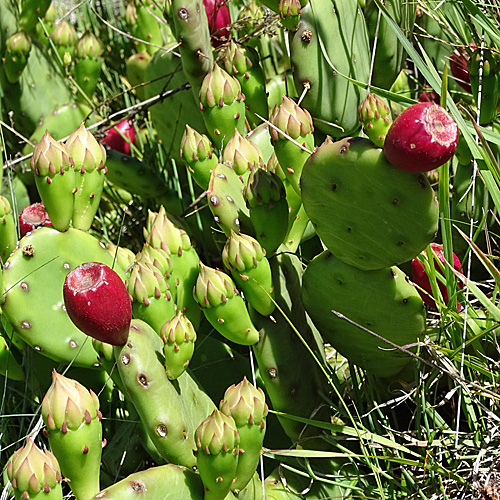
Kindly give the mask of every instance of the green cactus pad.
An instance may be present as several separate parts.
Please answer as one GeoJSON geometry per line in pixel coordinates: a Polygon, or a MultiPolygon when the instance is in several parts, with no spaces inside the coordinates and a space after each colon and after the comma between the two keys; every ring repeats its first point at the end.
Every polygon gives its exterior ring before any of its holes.
{"type": "Polygon", "coordinates": [[[420,340],[425,330],[425,310],[423,302],[414,286],[409,283],[405,274],[396,267],[388,267],[372,271],[364,271],[342,262],[328,251],[325,251],[312,260],[304,272],[302,292],[304,306],[325,340],[352,362],[381,377],[391,377],[398,374],[411,360],[410,356],[342,319],[336,316],[331,310],[339,312],[351,320],[399,346],[407,346],[420,340]]]}
{"type": "Polygon", "coordinates": [[[438,202],[426,176],[422,174],[404,172],[390,165],[385,158],[381,149],[376,148],[370,140],[361,138],[347,138],[334,143],[328,139],[320,146],[305,164],[301,180],[302,196],[305,209],[318,234],[328,249],[345,262],[365,270],[379,269],[408,261],[417,255],[433,240],[438,229],[438,202]]]}
{"type": "Polygon", "coordinates": [[[167,376],[163,356],[163,342],[156,332],[144,322],[133,318],[130,330],[128,343],[124,346],[115,348],[115,357],[119,373],[127,394],[134,405],[149,436],[163,458],[170,462],[189,467],[195,466],[196,462],[193,452],[195,448],[194,434],[197,427],[215,407],[213,403],[187,371],[174,381],[170,381],[167,376]]]}
{"type": "Polygon", "coordinates": [[[105,489],[96,495],[92,500],[136,500],[139,495],[142,500],[164,500],[169,497],[178,499],[203,500],[203,486],[200,476],[191,470],[172,464],[159,466],[150,468],[146,470],[134,473],[119,481],[105,489]]]}
{"type": "Polygon", "coordinates": [[[309,86],[300,105],[313,115],[315,127],[332,136],[344,136],[351,133],[359,127],[356,111],[361,99],[359,88],[347,80],[343,75],[364,82],[368,81],[370,64],[370,52],[366,22],[355,0],[310,0],[302,10],[299,25],[290,40],[290,54],[295,86],[299,95],[309,86]]]}
{"type": "Polygon", "coordinates": [[[88,337],[73,324],[64,310],[63,286],[66,276],[72,269],[85,262],[94,261],[101,262],[111,267],[113,263],[113,258],[96,238],[86,233],[72,228],[63,233],[52,228],[44,227],[30,233],[20,240],[16,249],[8,260],[3,271],[3,298],[2,311],[18,335],[36,350],[53,360],[80,366],[90,367],[98,364],[97,356],[88,337]]]}
{"type": "Polygon", "coordinates": [[[208,204],[214,216],[215,220],[228,238],[232,231],[239,233],[246,230],[251,232],[252,227],[249,217],[249,211],[246,205],[243,195],[243,190],[245,186],[243,181],[232,168],[224,164],[220,163],[213,168],[207,194],[208,204]]]}

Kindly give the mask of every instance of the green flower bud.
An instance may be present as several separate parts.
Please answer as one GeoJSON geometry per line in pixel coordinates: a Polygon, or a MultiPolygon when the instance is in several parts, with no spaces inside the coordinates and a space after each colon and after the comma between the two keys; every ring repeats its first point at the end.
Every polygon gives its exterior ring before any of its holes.
{"type": "Polygon", "coordinates": [[[239,434],[233,417],[226,415],[219,410],[215,409],[209,417],[208,417],[200,424],[195,433],[195,440],[198,451],[207,454],[213,455],[230,452],[236,455],[238,452],[239,438],[239,434]]]}
{"type": "Polygon", "coordinates": [[[165,322],[165,323],[161,329],[161,337],[163,340],[164,344],[181,344],[185,342],[195,342],[197,335],[192,324],[186,316],[180,311],[179,311],[174,318],[165,322]]]}
{"type": "Polygon", "coordinates": [[[236,129],[233,135],[228,141],[223,153],[223,161],[231,164],[233,168],[238,175],[242,175],[250,169],[264,165],[260,150],[258,146],[246,138],[236,129]]]}
{"type": "Polygon", "coordinates": [[[85,424],[89,424],[95,417],[100,419],[99,400],[95,393],[91,390],[87,390],[83,385],[76,381],[65,377],[54,370],[52,373],[52,383],[42,401],[42,415],[45,425],[51,430],[60,429],[64,434],[67,429],[76,430],[85,424]]]}
{"type": "Polygon", "coordinates": [[[62,20],[54,29],[51,34],[51,38],[56,46],[59,47],[71,48],[75,45],[77,38],[77,34],[75,28],[66,21],[62,20]]]}
{"type": "Polygon", "coordinates": [[[203,80],[199,96],[201,108],[208,107],[212,108],[216,106],[221,107],[232,104],[235,101],[241,101],[243,98],[240,85],[236,78],[228,74],[226,71],[215,63],[212,72],[208,73],[203,80]]]}
{"type": "Polygon", "coordinates": [[[161,272],[150,263],[144,260],[141,262],[136,262],[131,271],[131,275],[128,281],[128,290],[134,301],[141,303],[147,306],[153,298],[159,299],[163,295],[170,300],[171,298],[169,286],[161,272]]]}
{"type": "Polygon", "coordinates": [[[16,451],[9,460],[6,467],[6,473],[14,489],[22,493],[22,499],[27,498],[40,492],[48,493],[55,488],[61,488],[61,482],[62,478],[58,461],[52,453],[45,449],[43,451],[28,437],[25,445],[16,451]]]}
{"type": "Polygon", "coordinates": [[[238,428],[248,425],[262,425],[268,413],[268,407],[265,401],[265,395],[261,388],[256,388],[245,378],[237,385],[233,385],[226,390],[224,397],[220,404],[220,410],[226,415],[231,415],[235,421],[238,428]]]}
{"type": "Polygon", "coordinates": [[[18,31],[20,32],[15,33],[8,38],[5,43],[6,45],[6,56],[9,56],[13,54],[21,54],[28,55],[31,49],[31,38],[28,34],[23,31],[18,31]]]}
{"type": "Polygon", "coordinates": [[[71,167],[68,153],[65,145],[54,140],[47,130],[39,143],[35,146],[31,160],[31,168],[36,176],[53,176],[58,172],[62,173],[71,167]]]}
{"type": "Polygon", "coordinates": [[[168,249],[157,248],[153,247],[147,243],[145,243],[139,255],[137,255],[136,260],[140,262],[148,262],[161,272],[168,279],[172,270],[172,262],[170,258],[170,253],[168,249]]]}
{"type": "Polygon", "coordinates": [[[242,234],[238,234],[231,230],[231,234],[226,243],[223,249],[222,258],[225,266],[232,271],[235,270],[242,272],[257,266],[259,262],[265,257],[265,251],[258,241],[248,235],[242,234]]]}
{"type": "Polygon", "coordinates": [[[94,136],[86,129],[83,121],[79,128],[74,131],[69,137],[65,143],[68,154],[73,162],[75,169],[85,172],[91,172],[95,170],[104,168],[106,157],[106,152],[104,146],[96,140],[94,136]]]}
{"type": "Polygon", "coordinates": [[[76,56],[79,58],[87,58],[96,59],[100,57],[103,51],[101,42],[97,39],[95,35],[88,30],[79,40],[75,49],[76,56]]]}
{"type": "Polygon", "coordinates": [[[270,122],[275,126],[271,128],[271,136],[274,142],[283,139],[287,140],[284,135],[274,128],[275,127],[295,140],[305,137],[307,134],[312,133],[314,129],[311,116],[307,110],[301,108],[289,97],[283,95],[282,103],[279,107],[276,105],[270,117],[270,122]]]}
{"type": "Polygon", "coordinates": [[[224,57],[223,61],[224,67],[228,74],[234,75],[239,74],[244,74],[250,70],[256,64],[256,60],[252,61],[253,58],[258,56],[254,49],[250,47],[240,47],[232,38],[224,53],[224,57]]]}
{"type": "Polygon", "coordinates": [[[158,213],[150,211],[148,213],[148,218],[146,226],[144,230],[144,236],[148,244],[155,248],[161,248],[174,254],[182,255],[183,251],[188,251],[191,247],[191,241],[186,231],[176,226],[169,218],[163,206],[161,206],[158,213]]]}
{"type": "Polygon", "coordinates": [[[226,302],[238,293],[232,278],[220,270],[211,268],[200,262],[199,267],[200,271],[194,289],[194,298],[202,308],[214,307],[226,302]]]}
{"type": "Polygon", "coordinates": [[[251,172],[243,192],[248,208],[254,208],[263,205],[268,205],[272,207],[279,201],[286,198],[286,190],[283,182],[277,174],[262,168],[256,168],[251,172]]]}
{"type": "Polygon", "coordinates": [[[211,159],[213,155],[213,150],[211,142],[206,135],[199,133],[188,125],[186,125],[186,129],[181,140],[181,144],[180,155],[188,165],[192,164],[193,162],[206,160],[206,158],[211,159]]]}

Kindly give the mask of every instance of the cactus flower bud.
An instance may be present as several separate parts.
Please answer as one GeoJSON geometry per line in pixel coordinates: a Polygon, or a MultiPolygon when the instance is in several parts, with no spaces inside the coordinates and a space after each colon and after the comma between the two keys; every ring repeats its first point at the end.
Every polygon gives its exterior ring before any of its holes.
{"type": "Polygon", "coordinates": [[[63,500],[61,485],[62,478],[58,461],[52,453],[45,449],[43,451],[28,437],[25,445],[16,451],[9,460],[6,467],[6,474],[11,483],[14,490],[21,494],[15,498],[28,499],[40,492],[46,493],[53,492],[50,498],[63,500]]]}
{"type": "Polygon", "coordinates": [[[211,171],[218,162],[217,156],[213,151],[212,143],[207,136],[196,131],[187,124],[186,129],[181,140],[181,144],[180,155],[186,164],[189,171],[192,175],[195,181],[202,189],[206,190],[209,184],[211,171]]]}
{"type": "Polygon", "coordinates": [[[26,66],[31,48],[31,38],[25,31],[19,31],[8,38],[5,43],[5,54],[3,66],[7,80],[11,83],[17,83],[23,71],[26,66]]]}
{"type": "Polygon", "coordinates": [[[297,29],[300,18],[301,8],[301,4],[299,0],[280,0],[278,7],[279,12],[281,21],[284,27],[289,30],[294,31],[297,29]]]}
{"type": "Polygon", "coordinates": [[[215,409],[212,414],[201,423],[195,433],[195,440],[197,448],[197,465],[205,490],[205,500],[223,499],[228,494],[235,479],[239,456],[239,433],[233,418],[215,409]]]}
{"type": "Polygon", "coordinates": [[[200,262],[199,271],[199,275],[195,286],[194,293],[195,299],[202,308],[208,308],[220,305],[225,303],[234,296],[239,294],[232,279],[225,273],[217,269],[211,268],[200,262]]]}
{"type": "Polygon", "coordinates": [[[392,123],[390,116],[390,110],[389,108],[380,97],[375,94],[370,93],[360,104],[358,108],[358,116],[366,134],[376,146],[383,147],[386,135],[392,123]]]}
{"type": "Polygon", "coordinates": [[[37,177],[53,176],[58,172],[64,172],[70,168],[70,162],[68,153],[65,145],[54,140],[47,130],[39,143],[35,145],[35,146],[31,160],[31,168],[37,177]]]}
{"type": "Polygon", "coordinates": [[[286,138],[280,131],[284,132],[293,139],[298,140],[313,132],[314,129],[311,116],[307,110],[300,107],[289,97],[283,96],[281,105],[275,107],[270,117],[270,122],[275,126],[271,128],[271,136],[274,142],[284,139],[287,140],[286,138]]]}
{"type": "Polygon", "coordinates": [[[235,101],[241,101],[243,98],[241,92],[241,87],[238,81],[218,65],[214,64],[212,72],[208,73],[204,79],[200,91],[200,102],[203,107],[221,107],[232,104],[235,101]]]}
{"type": "Polygon", "coordinates": [[[244,190],[244,195],[248,208],[254,208],[263,205],[267,205],[272,208],[277,203],[286,198],[286,190],[283,182],[277,174],[271,171],[261,168],[257,168],[251,172],[244,190]]]}
{"type": "Polygon", "coordinates": [[[93,135],[85,127],[83,121],[79,128],[74,131],[69,137],[65,143],[68,154],[73,161],[76,169],[91,172],[97,169],[103,168],[106,160],[106,152],[104,146],[97,141],[93,135]]]}
{"type": "Polygon", "coordinates": [[[227,143],[223,153],[222,161],[230,164],[238,175],[242,175],[249,170],[264,165],[260,149],[257,145],[246,138],[236,129],[234,133],[227,143]]]}
{"type": "Polygon", "coordinates": [[[58,373],[54,370],[52,373],[52,383],[44,397],[42,404],[42,416],[46,425],[49,430],[77,430],[84,424],[89,424],[92,419],[96,418],[100,418],[99,405],[99,401],[96,395],[92,390],[88,390],[81,384],[75,380],[66,377],[58,373]]]}
{"type": "Polygon", "coordinates": [[[265,396],[263,390],[254,386],[245,377],[239,384],[230,386],[226,391],[223,399],[220,404],[220,410],[227,415],[231,415],[234,419],[237,427],[243,427],[249,424],[262,425],[268,413],[268,407],[265,401],[265,396]]]}
{"type": "Polygon", "coordinates": [[[77,57],[82,58],[87,58],[96,59],[100,57],[103,51],[101,42],[97,38],[94,34],[87,30],[80,39],[77,44],[75,51],[77,57]]]}
{"type": "Polygon", "coordinates": [[[173,318],[165,322],[160,331],[160,335],[164,343],[165,366],[168,378],[172,380],[178,378],[185,370],[189,364],[194,352],[194,344],[197,337],[196,333],[192,324],[180,310],[173,318]]]}

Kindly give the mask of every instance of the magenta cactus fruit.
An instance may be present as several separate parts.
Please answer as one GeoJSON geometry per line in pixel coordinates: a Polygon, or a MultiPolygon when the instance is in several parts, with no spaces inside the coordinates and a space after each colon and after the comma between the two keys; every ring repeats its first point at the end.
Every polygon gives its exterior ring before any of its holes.
{"type": "Polygon", "coordinates": [[[77,327],[88,335],[96,339],[113,345],[120,346],[126,343],[132,315],[130,298],[124,283],[118,274],[106,265],[96,262],[88,262],[77,267],[68,274],[64,282],[63,293],[66,310],[70,318],[77,327]]]}
{"type": "Polygon", "coordinates": [[[384,154],[388,161],[401,170],[411,172],[425,172],[435,169],[448,161],[456,151],[459,133],[457,124],[445,109],[437,104],[429,102],[422,102],[411,106],[398,116],[389,130],[384,143],[384,154]]]}
{"type": "MultiPolygon", "coordinates": [[[[411,263],[412,275],[413,282],[417,285],[417,290],[425,303],[432,309],[436,310],[436,301],[433,295],[431,284],[422,264],[418,258],[414,258],[411,263]]],[[[442,268],[436,259],[437,258],[443,266],[446,266],[444,253],[442,244],[432,243],[430,245],[432,252],[436,255],[433,258],[435,268],[437,272],[443,275],[442,268]]],[[[445,304],[449,303],[449,298],[446,285],[437,280],[438,286],[441,292],[445,304]]],[[[453,266],[456,271],[461,271],[461,264],[459,259],[455,253],[453,253],[453,266]]],[[[458,288],[463,288],[463,282],[457,282],[458,288]]],[[[456,304],[459,312],[461,308],[459,303],[456,304]]],[[[427,255],[427,253],[424,249],[423,254],[427,255]]]]}
{"type": "Polygon", "coordinates": [[[39,227],[52,226],[52,223],[44,207],[43,203],[37,202],[39,203],[34,203],[24,208],[19,215],[19,224],[20,236],[23,237],[28,233],[39,227]]]}
{"type": "Polygon", "coordinates": [[[218,47],[230,39],[230,31],[231,19],[230,12],[225,0],[203,0],[208,22],[211,38],[211,42],[214,47],[218,47]]]}
{"type": "Polygon", "coordinates": [[[114,150],[130,156],[131,148],[131,143],[133,143],[135,138],[135,129],[131,120],[123,120],[108,131],[102,142],[104,144],[114,150]],[[124,140],[125,136],[128,140],[124,140]]]}
{"type": "MultiPolygon", "coordinates": [[[[465,48],[456,48],[449,57],[450,71],[457,84],[469,93],[473,93],[470,82],[470,76],[468,66],[468,62],[471,56],[465,48]]],[[[470,49],[473,50],[476,48],[476,44],[470,44],[470,49]]]]}

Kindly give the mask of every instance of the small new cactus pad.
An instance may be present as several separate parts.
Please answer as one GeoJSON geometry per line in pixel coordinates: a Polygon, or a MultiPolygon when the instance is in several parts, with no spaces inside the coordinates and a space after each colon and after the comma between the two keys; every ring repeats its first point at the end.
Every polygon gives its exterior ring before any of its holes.
{"type": "Polygon", "coordinates": [[[101,262],[111,267],[113,263],[113,257],[94,237],[82,231],[71,228],[64,232],[48,227],[42,227],[28,234],[20,240],[18,246],[6,263],[3,270],[4,301],[2,305],[2,311],[18,335],[36,350],[49,358],[66,363],[89,367],[97,364],[97,357],[87,336],[74,325],[65,311],[63,295],[63,287],[66,276],[73,269],[82,263],[92,261],[101,262]]]}
{"type": "Polygon", "coordinates": [[[50,500],[62,500],[63,496],[61,484],[62,478],[59,464],[55,456],[49,451],[45,449],[41,450],[29,436],[25,445],[20,448],[10,457],[5,470],[6,476],[11,483],[14,491],[15,500],[39,499],[50,500]]]}
{"type": "Polygon", "coordinates": [[[63,293],[66,311],[75,325],[86,334],[98,340],[114,345],[124,345],[127,339],[132,316],[131,301],[125,283],[117,273],[107,265],[96,262],[89,262],[80,265],[68,273],[64,282],[63,293]]]}
{"type": "Polygon", "coordinates": [[[138,496],[145,500],[156,500],[165,499],[167,495],[172,498],[178,499],[203,500],[204,496],[203,490],[203,486],[200,475],[187,468],[172,464],[153,467],[132,474],[106,488],[93,497],[92,500],[136,500],[138,496]]]}
{"type": "Polygon", "coordinates": [[[259,338],[258,332],[253,325],[244,301],[231,278],[223,272],[209,267],[200,262],[200,270],[193,293],[195,298],[209,322],[222,336],[235,343],[243,345],[251,345],[256,343],[259,338]]]}
{"type": "Polygon", "coordinates": [[[439,213],[437,199],[425,174],[404,172],[390,164],[385,158],[383,152],[368,139],[360,138],[347,138],[335,143],[328,139],[320,146],[305,164],[301,180],[304,207],[318,234],[328,249],[340,259],[361,269],[378,269],[405,262],[416,256],[433,240],[438,229],[438,217],[439,213]]]}
{"type": "Polygon", "coordinates": [[[439,105],[431,102],[422,102],[411,106],[398,116],[387,133],[383,149],[385,156],[390,163],[402,170],[410,172],[426,172],[434,169],[444,164],[452,157],[456,150],[458,142],[459,132],[457,124],[447,111],[439,105]]]}
{"type": "Polygon", "coordinates": [[[232,231],[238,233],[247,228],[251,228],[251,223],[249,220],[249,211],[246,205],[243,195],[243,190],[245,185],[242,178],[234,171],[232,167],[219,163],[213,168],[207,192],[207,198],[209,207],[212,212],[217,223],[228,237],[232,231]]]}
{"type": "Polygon", "coordinates": [[[239,446],[240,436],[233,417],[215,409],[200,425],[196,431],[195,436],[197,451],[197,467],[203,482],[205,490],[204,500],[223,500],[230,491],[236,477],[238,461],[240,452],[239,446]]]}
{"type": "Polygon", "coordinates": [[[42,416],[51,449],[61,465],[62,474],[68,479],[74,496],[78,499],[90,498],[100,491],[99,482],[102,447],[102,436],[101,413],[99,409],[99,400],[96,394],[75,380],[65,377],[54,370],[52,374],[52,383],[42,401],[42,416]]]}
{"type": "Polygon", "coordinates": [[[261,455],[263,442],[266,430],[266,418],[268,411],[263,390],[254,386],[245,377],[238,385],[234,384],[227,389],[219,406],[222,412],[233,417],[240,436],[239,447],[239,456],[235,480],[231,488],[233,490],[241,490],[249,483],[257,468],[261,455]]]}
{"type": "Polygon", "coordinates": [[[307,311],[326,342],[330,344],[349,360],[376,375],[383,377],[391,377],[397,375],[410,361],[411,357],[391,345],[337,316],[332,310],[341,314],[350,320],[401,347],[410,346],[422,338],[425,328],[425,310],[423,302],[414,286],[409,283],[405,274],[396,267],[388,267],[371,271],[364,271],[343,262],[327,250],[315,257],[307,267],[303,277],[302,297],[307,311]]]}
{"type": "MultiPolygon", "coordinates": [[[[428,276],[425,271],[424,267],[418,258],[414,258],[411,263],[412,277],[413,282],[417,285],[417,289],[424,302],[432,309],[437,309],[436,305],[436,301],[433,295],[432,287],[428,276]],[[419,288],[423,289],[422,292],[419,288]]],[[[442,244],[435,243],[431,243],[430,248],[433,255],[429,255],[425,249],[422,253],[424,258],[432,259],[437,274],[444,275],[445,271],[441,268],[447,265],[446,263],[442,244]],[[440,261],[441,265],[437,262],[436,257],[440,261]]],[[[448,304],[449,300],[448,290],[445,284],[441,282],[438,277],[436,280],[443,299],[444,304],[448,304]]],[[[453,268],[461,273],[461,264],[459,259],[455,253],[453,253],[453,268]]],[[[459,280],[456,287],[463,288],[463,283],[459,280]]],[[[461,305],[457,301],[457,308],[460,313],[461,305]]]]}
{"type": "Polygon", "coordinates": [[[194,435],[196,429],[203,420],[215,407],[213,402],[202,390],[187,370],[173,382],[168,379],[163,358],[163,341],[151,327],[141,320],[133,319],[127,344],[121,347],[114,347],[115,358],[120,376],[127,395],[137,411],[148,435],[161,456],[169,462],[191,468],[196,465],[196,459],[192,452],[196,449],[194,435]]]}

